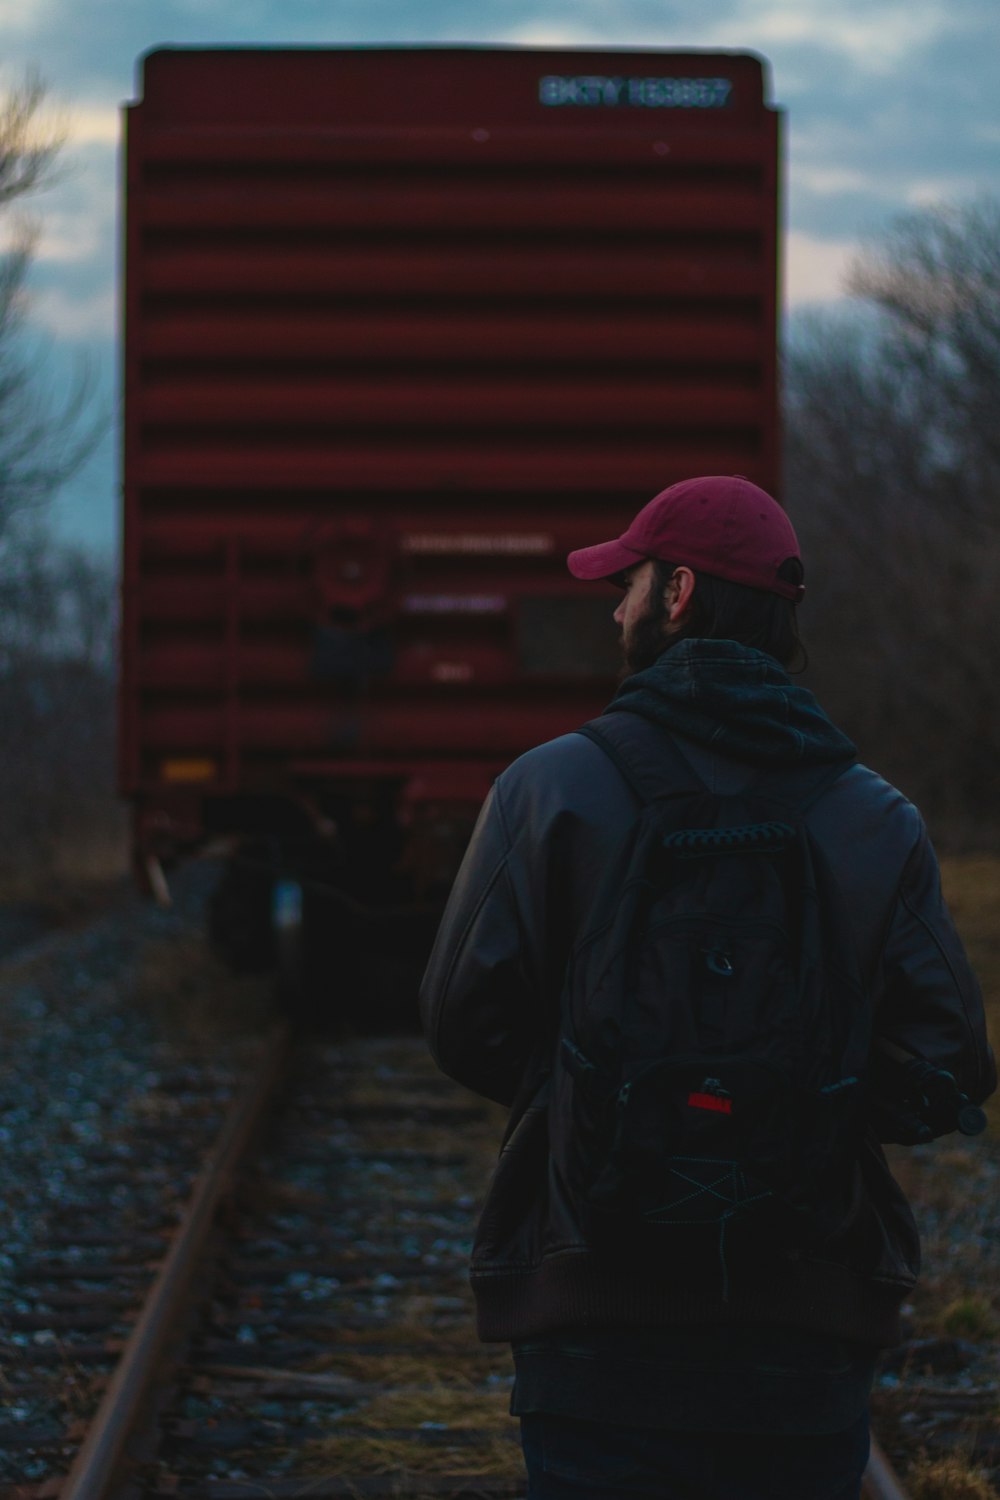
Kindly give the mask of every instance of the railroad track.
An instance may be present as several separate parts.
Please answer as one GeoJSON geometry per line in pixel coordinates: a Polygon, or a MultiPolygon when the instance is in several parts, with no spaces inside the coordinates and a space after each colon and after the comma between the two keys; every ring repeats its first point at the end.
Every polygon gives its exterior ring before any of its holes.
{"type": "MultiPolygon", "coordinates": [[[[511,1363],[506,1349],[483,1349],[474,1340],[465,1271],[474,1200],[495,1150],[498,1124],[494,1108],[464,1094],[437,1074],[419,1042],[369,1040],[338,1048],[267,1048],[266,1066],[235,1104],[155,1277],[67,1476],[50,1471],[40,1486],[11,1488],[6,1495],[82,1498],[115,1495],[235,1497],[267,1491],[280,1498],[307,1486],[311,1495],[471,1495],[505,1497],[519,1494],[520,1453],[506,1411],[511,1363]],[[262,1145],[234,1179],[252,1136],[269,1107],[275,1108],[262,1145]],[[273,1106],[281,1073],[287,1074],[282,1103],[273,1106]]],[[[40,1322],[52,1320],[50,1264],[31,1266],[40,1322]]],[[[86,1245],[73,1260],[77,1290],[111,1269],[90,1260],[86,1245]]],[[[74,1361],[101,1353],[97,1348],[75,1345],[74,1361]]],[[[110,1321],[113,1311],[106,1300],[98,1312],[110,1321]]],[[[133,1284],[144,1273],[131,1265],[133,1284]]]]}
{"type": "MultiPolygon", "coordinates": [[[[294,1047],[277,1034],[266,1047],[260,1070],[232,1105],[169,1242],[145,1237],[128,1246],[131,1260],[112,1262],[98,1232],[76,1250],[70,1282],[45,1260],[27,1269],[49,1325],[63,1286],[92,1296],[90,1321],[116,1322],[135,1304],[134,1323],[113,1369],[92,1376],[104,1389],[97,1413],[52,1449],[57,1460],[75,1435],[77,1450],[68,1472],[51,1471],[39,1482],[0,1489],[4,1500],[260,1500],[402,1497],[514,1500],[525,1492],[516,1428],[507,1413],[511,1367],[506,1348],[476,1344],[466,1276],[467,1237],[499,1134],[497,1111],[440,1078],[416,1039],[364,1039],[337,1046],[294,1047]]],[[[866,1500],[906,1500],[883,1454],[875,1448],[864,1488],[866,1500]]],[[[66,1355],[81,1367],[108,1348],[77,1341],[66,1355]]]]}
{"type": "MultiPolygon", "coordinates": [[[[111,1123],[97,1119],[102,1106],[89,1098],[77,1106],[65,1097],[62,1115],[42,1117],[42,1128],[67,1132],[72,1144],[39,1159],[57,1174],[38,1195],[40,1215],[33,1248],[0,1258],[4,1294],[0,1311],[0,1486],[51,1480],[65,1471],[91,1417],[172,1242],[195,1180],[233,1104],[242,1076],[240,1067],[185,1058],[176,1050],[158,1057],[147,1048],[149,1068],[132,1098],[111,1123]]],[[[120,1068],[109,1075],[119,1083],[128,1072],[120,1068]]]]}

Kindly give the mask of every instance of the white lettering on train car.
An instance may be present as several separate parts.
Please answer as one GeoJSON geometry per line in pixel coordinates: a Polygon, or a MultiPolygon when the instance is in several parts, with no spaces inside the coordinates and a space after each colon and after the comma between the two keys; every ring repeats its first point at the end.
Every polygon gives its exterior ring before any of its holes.
{"type": "Polygon", "coordinates": [[[404,535],[400,538],[400,550],[405,553],[433,555],[539,555],[551,553],[556,545],[551,535],[539,533],[525,534],[446,533],[416,533],[404,535]]]}
{"type": "Polygon", "coordinates": [[[472,664],[465,662],[437,662],[432,666],[431,675],[433,680],[441,682],[468,682],[474,680],[474,670],[472,664]]]}
{"type": "Polygon", "coordinates": [[[429,614],[500,614],[505,612],[508,600],[502,595],[477,595],[411,594],[403,597],[402,604],[404,613],[429,614]]]}
{"type": "Polygon", "coordinates": [[[631,107],[661,109],[723,109],[732,102],[733,85],[731,80],[718,77],[694,78],[660,77],[627,78],[586,75],[572,77],[545,75],[539,81],[539,102],[548,107],[631,107]]]}

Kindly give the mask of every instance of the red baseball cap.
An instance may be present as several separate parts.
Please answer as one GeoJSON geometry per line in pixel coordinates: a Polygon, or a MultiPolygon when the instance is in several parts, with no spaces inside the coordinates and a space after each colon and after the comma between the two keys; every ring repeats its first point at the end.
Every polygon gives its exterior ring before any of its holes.
{"type": "Polygon", "coordinates": [[[805,586],[780,575],[781,566],[791,558],[801,563],[797,538],[786,513],[768,493],[742,476],[708,476],[681,481],[662,491],[638,513],[627,530],[616,540],[573,551],[566,560],[571,574],[583,580],[611,579],[644,559],[656,558],[748,586],[768,591],[799,603],[805,586]]]}

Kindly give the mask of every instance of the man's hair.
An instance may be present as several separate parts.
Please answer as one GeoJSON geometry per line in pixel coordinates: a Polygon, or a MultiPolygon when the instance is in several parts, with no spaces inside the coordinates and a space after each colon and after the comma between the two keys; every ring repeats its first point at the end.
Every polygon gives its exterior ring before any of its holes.
{"type": "MultiPolygon", "coordinates": [[[[693,569],[695,586],[688,610],[677,628],[664,635],[664,650],[687,638],[721,639],[732,640],[768,653],[788,670],[802,670],[808,663],[807,653],[799,635],[795,604],[777,594],[719,578],[693,569]]],[[[650,598],[660,602],[677,565],[654,559],[650,598]]],[[[788,558],[778,573],[787,583],[800,584],[803,578],[802,566],[798,558],[788,558]]]]}

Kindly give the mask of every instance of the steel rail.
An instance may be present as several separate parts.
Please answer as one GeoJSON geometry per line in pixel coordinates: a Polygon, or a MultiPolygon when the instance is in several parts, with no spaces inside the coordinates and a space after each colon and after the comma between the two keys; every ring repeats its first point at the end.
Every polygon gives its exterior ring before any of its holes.
{"type": "Polygon", "coordinates": [[[862,1492],[863,1500],[909,1500],[909,1496],[902,1486],[883,1450],[873,1436],[871,1443],[871,1452],[863,1479],[862,1492]]]}
{"type": "Polygon", "coordinates": [[[83,1444],[59,1490],[59,1500],[103,1500],[113,1480],[127,1440],[147,1394],[165,1338],[186,1298],[217,1209],[284,1072],[289,1050],[289,1029],[281,1024],[265,1039],[262,1065],[241,1094],[195,1182],[187,1208],[168,1253],[149,1292],[138,1321],[128,1339],[83,1444]]]}

